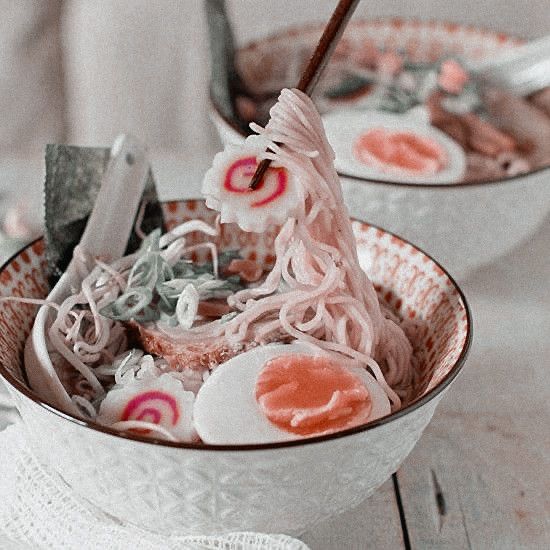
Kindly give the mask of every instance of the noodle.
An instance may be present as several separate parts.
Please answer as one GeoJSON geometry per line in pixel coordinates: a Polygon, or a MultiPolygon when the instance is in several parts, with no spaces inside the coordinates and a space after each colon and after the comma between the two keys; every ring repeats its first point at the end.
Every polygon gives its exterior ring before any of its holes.
{"type": "Polygon", "coordinates": [[[263,285],[254,289],[246,289],[232,296],[230,303],[242,312],[226,326],[226,337],[231,341],[248,339],[251,326],[262,318],[273,317],[280,320],[263,326],[259,334],[263,338],[282,330],[296,340],[311,342],[324,349],[331,349],[367,365],[385,389],[395,408],[400,406],[400,399],[384,379],[383,372],[387,372],[392,382],[400,384],[410,379],[412,347],[401,329],[382,313],[373,285],[359,266],[355,242],[343,200],[340,183],[333,164],[334,155],[325,137],[320,117],[309,98],[297,90],[283,90],[271,113],[271,119],[265,129],[253,124],[253,128],[264,140],[264,147],[270,150],[261,156],[272,160],[292,173],[300,182],[306,192],[303,218],[288,219],[275,241],[276,264],[263,285]],[[311,322],[303,323],[303,313],[308,310],[316,312],[311,322]],[[282,282],[287,288],[272,296],[282,282]]]}
{"type": "MultiPolygon", "coordinates": [[[[396,410],[413,382],[412,346],[394,316],[381,307],[374,286],[360,266],[356,244],[334,165],[334,154],[327,141],[319,115],[310,99],[298,90],[283,90],[265,128],[253,125],[258,134],[246,142],[260,151],[260,158],[272,158],[276,167],[292,175],[297,199],[291,206],[292,214],[282,218],[274,244],[274,266],[264,279],[249,278],[231,265],[234,252],[220,252],[212,241],[188,245],[185,237],[196,230],[210,237],[219,236],[219,216],[213,228],[199,220],[189,221],[160,236],[160,229],[146,236],[139,251],[109,265],[96,259],[94,268],[84,276],[80,289],[58,306],[46,301],[27,301],[54,306],[58,313],[47,330],[51,352],[69,363],[91,387],[90,400],[76,394],[72,399],[85,415],[95,419],[101,403],[117,401],[117,387],[140,387],[141,382],[169,375],[170,382],[196,393],[216,365],[250,348],[271,342],[288,343],[296,340],[349,366],[368,368],[396,410]],[[204,248],[212,260],[207,264],[192,264],[187,255],[204,248]],[[145,351],[127,349],[137,330],[145,351]],[[220,319],[210,320],[222,313],[205,313],[200,304],[212,299],[210,310],[225,313],[220,319]],[[188,356],[201,358],[189,367],[188,356]]],[[[136,419],[110,422],[113,429],[149,431],[174,441],[174,436],[166,427],[136,419]]],[[[207,204],[223,210],[224,200],[205,191],[207,204]]],[[[75,259],[90,260],[81,249],[75,249],[75,259]]],[[[255,216],[243,209],[236,217],[255,216]]],[[[254,262],[246,260],[254,271],[254,262]]]]}

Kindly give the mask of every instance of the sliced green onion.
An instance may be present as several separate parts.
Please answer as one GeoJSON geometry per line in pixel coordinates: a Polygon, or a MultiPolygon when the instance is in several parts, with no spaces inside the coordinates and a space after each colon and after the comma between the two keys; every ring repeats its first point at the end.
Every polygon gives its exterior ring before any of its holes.
{"type": "Polygon", "coordinates": [[[114,320],[127,321],[135,317],[150,304],[153,295],[151,290],[145,287],[133,288],[123,294],[112,303],[100,310],[101,314],[114,320]]]}
{"type": "Polygon", "coordinates": [[[187,329],[191,328],[195,319],[198,310],[198,306],[200,298],[199,294],[195,287],[191,284],[188,284],[182,292],[176,304],[176,314],[178,322],[182,328],[187,329]]]}

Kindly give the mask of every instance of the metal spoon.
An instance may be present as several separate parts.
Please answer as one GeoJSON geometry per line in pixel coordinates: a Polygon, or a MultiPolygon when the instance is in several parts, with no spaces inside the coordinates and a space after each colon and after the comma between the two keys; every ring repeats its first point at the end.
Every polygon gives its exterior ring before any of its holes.
{"type": "MultiPolygon", "coordinates": [[[[110,262],[121,257],[124,253],[142,195],[149,168],[145,147],[136,139],[130,136],[122,135],[115,140],[111,152],[111,159],[104,175],[100,189],[79,245],[80,251],[90,258],[100,257],[105,261],[110,262]]],[[[38,312],[30,335],[26,342],[24,354],[26,372],[31,386],[47,401],[65,411],[81,416],[81,414],[62,384],[53,365],[46,346],[46,331],[52,308],[43,305],[38,312]]],[[[48,296],[47,300],[59,304],[80,286],[83,277],[82,260],[77,261],[73,258],[66,270],[48,296]]],[[[88,264],[87,269],[94,267],[88,264]]]]}

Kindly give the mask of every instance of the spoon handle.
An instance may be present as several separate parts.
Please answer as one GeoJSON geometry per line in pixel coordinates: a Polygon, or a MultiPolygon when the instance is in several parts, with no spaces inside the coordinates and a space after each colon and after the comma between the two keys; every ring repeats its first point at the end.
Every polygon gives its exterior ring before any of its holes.
{"type": "MultiPolygon", "coordinates": [[[[85,229],[78,247],[86,261],[92,258],[100,257],[108,262],[120,258],[124,253],[138,206],[141,199],[149,167],[146,157],[145,147],[135,138],[123,135],[117,138],[111,150],[111,158],[103,177],[99,191],[85,229]]],[[[81,414],[61,382],[51,360],[46,340],[46,329],[51,310],[43,305],[38,312],[30,335],[25,344],[25,368],[31,387],[40,390],[42,396],[62,409],[78,416],[81,414]]],[[[74,256],[66,270],[48,296],[48,300],[59,304],[79,286],[83,278],[94,266],[90,265],[83,266],[74,256]]]]}
{"type": "Polygon", "coordinates": [[[149,168],[145,147],[134,137],[127,135],[119,135],[115,141],[111,150],[111,158],[104,175],[101,186],[79,245],[81,251],[92,257],[99,257],[108,262],[123,256],[125,250],[145,184],[149,168]]]}

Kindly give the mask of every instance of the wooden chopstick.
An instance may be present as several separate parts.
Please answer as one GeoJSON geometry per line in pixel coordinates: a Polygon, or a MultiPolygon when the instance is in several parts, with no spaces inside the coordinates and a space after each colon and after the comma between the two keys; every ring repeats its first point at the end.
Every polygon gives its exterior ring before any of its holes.
{"type": "MultiPolygon", "coordinates": [[[[322,35],[316,48],[305,69],[296,88],[310,97],[340,37],[360,0],[339,0],[337,5],[322,35]]],[[[250,189],[256,189],[261,181],[271,162],[271,159],[263,159],[258,166],[249,185],[250,189]]]]}

